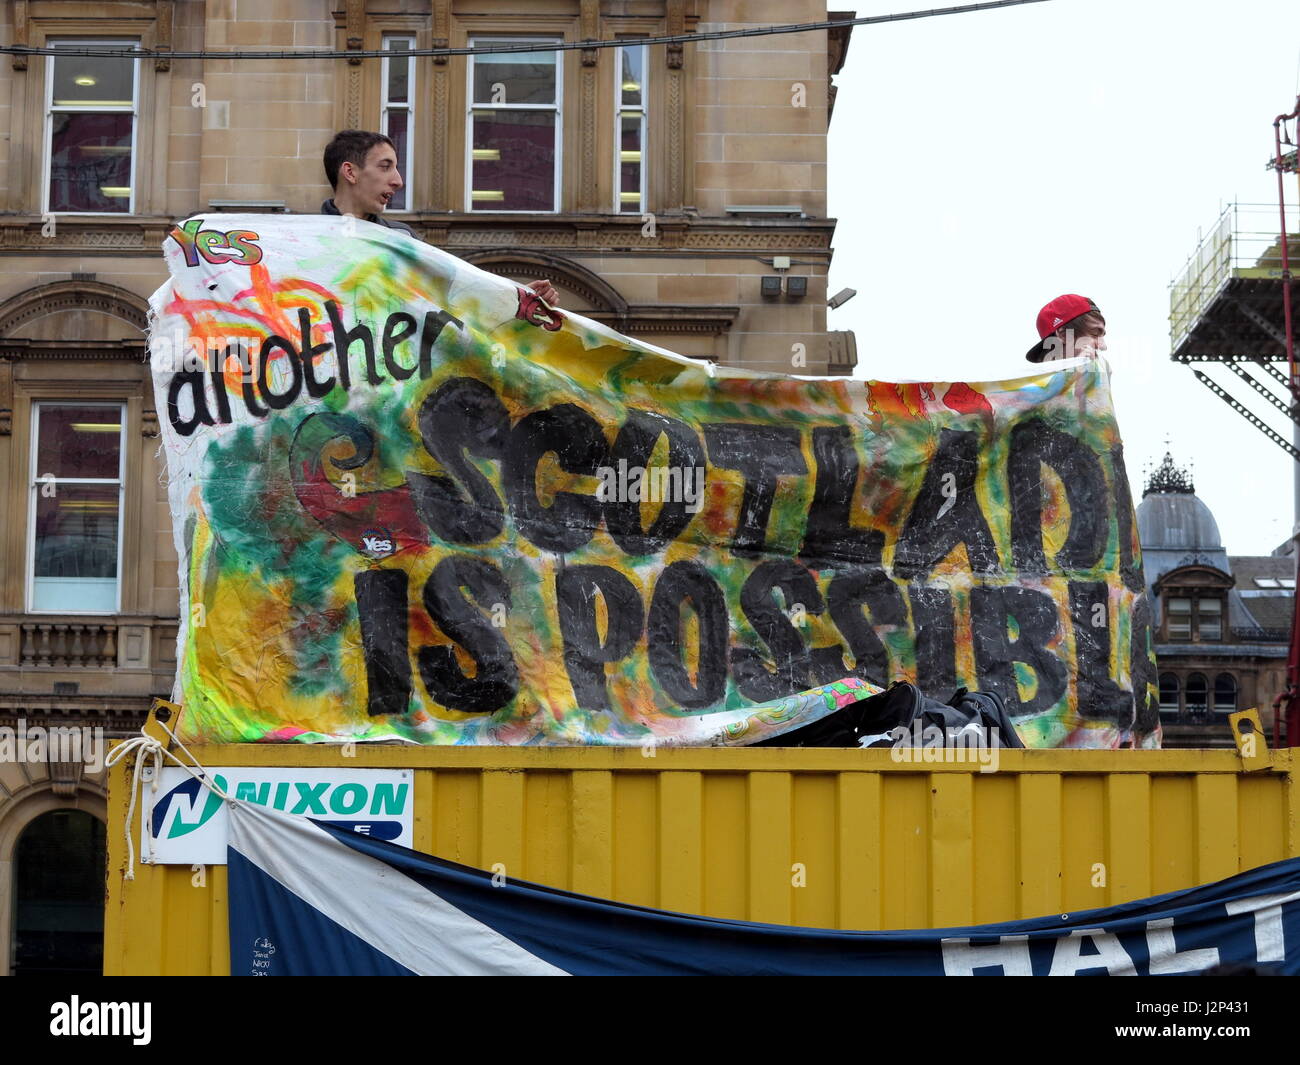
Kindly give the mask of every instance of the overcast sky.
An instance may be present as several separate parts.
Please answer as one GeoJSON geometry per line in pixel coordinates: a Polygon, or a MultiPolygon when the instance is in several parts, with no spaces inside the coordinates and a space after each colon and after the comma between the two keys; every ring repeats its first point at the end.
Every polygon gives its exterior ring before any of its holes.
{"type": "MultiPolygon", "coordinates": [[[[1300,3],[1287,0],[1051,0],[1017,8],[855,28],[839,86],[829,148],[830,214],[838,219],[830,288],[855,287],[859,295],[829,315],[830,328],[856,331],[860,376],[878,379],[982,380],[1024,375],[1038,308],[1061,292],[1079,292],[1097,301],[1107,318],[1115,402],[1136,502],[1141,498],[1144,464],[1158,462],[1168,445],[1181,464],[1193,463],[1197,493],[1211,508],[1232,554],[1267,554],[1290,534],[1294,462],[1169,357],[1169,284],[1228,201],[1272,204],[1271,224],[1276,228],[1276,176],[1264,168],[1273,151],[1272,119],[1292,108],[1300,83],[1300,3]]],[[[1210,373],[1290,440],[1288,422],[1222,366],[1210,373]]],[[[859,0],[858,16],[934,6],[911,0],[859,0]]],[[[1286,177],[1290,230],[1298,229],[1295,176],[1286,177]]]]}

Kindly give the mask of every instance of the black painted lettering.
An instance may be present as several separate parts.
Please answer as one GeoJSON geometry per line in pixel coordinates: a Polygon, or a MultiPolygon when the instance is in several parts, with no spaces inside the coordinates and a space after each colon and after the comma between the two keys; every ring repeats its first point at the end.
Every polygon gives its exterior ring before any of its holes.
{"type": "Polygon", "coordinates": [[[723,591],[704,566],[694,561],[677,561],[664,568],[657,579],[651,601],[647,623],[648,656],[655,680],[673,703],[687,709],[703,709],[717,703],[725,693],[729,621],[723,591]],[[698,623],[698,648],[696,678],[693,683],[685,661],[681,608],[687,602],[695,613],[698,623]]]}
{"type": "Polygon", "coordinates": [[[1158,678],[1154,648],[1153,616],[1149,597],[1144,593],[1133,599],[1130,618],[1130,674],[1135,706],[1135,731],[1139,736],[1153,734],[1159,724],[1158,678]]]}
{"type": "Polygon", "coordinates": [[[1134,592],[1142,592],[1145,588],[1145,579],[1141,558],[1130,486],[1121,444],[1117,443],[1110,450],[1113,490],[1112,496],[1118,530],[1119,558],[1120,575],[1126,588],[1134,592]]]}
{"type": "Polygon", "coordinates": [[[800,430],[778,426],[737,423],[722,423],[703,426],[710,463],[717,467],[741,471],[744,478],[744,489],[731,550],[738,555],[753,555],[762,551],[766,543],[767,525],[780,476],[806,474],[807,466],[800,445],[800,430]]]}
{"type": "Polygon", "coordinates": [[[315,361],[318,356],[326,353],[333,348],[333,344],[327,341],[315,345],[311,345],[311,320],[307,308],[299,308],[298,316],[299,324],[301,359],[306,393],[313,398],[322,398],[332,390],[336,379],[332,376],[323,381],[318,381],[315,375],[315,361]]]}
{"type": "Polygon", "coordinates": [[[740,598],[742,610],[755,632],[770,650],[773,662],[769,665],[763,654],[751,648],[736,646],[731,649],[732,672],[741,693],[752,702],[766,702],[810,688],[811,657],[803,636],[789,615],[799,618],[823,612],[824,602],[815,579],[807,569],[790,559],[776,559],[759,564],[744,582],[740,598]],[[778,606],[773,593],[780,590],[785,604],[778,606]]]}
{"type": "Polygon", "coordinates": [[[1070,610],[1076,650],[1075,655],[1078,705],[1088,718],[1110,721],[1125,729],[1131,726],[1134,716],[1134,694],[1119,687],[1112,678],[1110,607],[1109,589],[1105,582],[1071,582],[1069,586],[1070,610]]]}
{"type": "Polygon", "coordinates": [[[424,399],[417,419],[425,450],[440,463],[447,474],[431,475],[408,470],[406,476],[419,517],[435,535],[448,543],[482,544],[500,535],[504,525],[504,506],[493,485],[466,455],[496,460],[503,457],[510,434],[509,413],[491,388],[472,378],[452,378],[424,399]]]}
{"type": "MultiPolygon", "coordinates": [[[[653,411],[629,409],[626,421],[618,433],[608,459],[609,469],[618,470],[621,459],[630,468],[648,469],[650,458],[660,437],[665,435],[669,442],[668,470],[677,474],[675,481],[678,490],[669,494],[677,497],[663,500],[658,513],[648,530],[643,530],[640,500],[607,498],[603,505],[606,523],[611,536],[623,551],[630,555],[643,556],[657,552],[682,533],[695,514],[688,509],[686,477],[690,479],[689,490],[693,492],[696,485],[696,470],[703,471],[705,464],[704,450],[697,433],[683,422],[653,411]]],[[[694,500],[689,504],[698,510],[703,500],[694,500]]]]}
{"type": "Polygon", "coordinates": [[[432,350],[436,341],[446,326],[453,325],[458,329],[463,328],[463,322],[443,310],[426,312],[421,329],[418,364],[421,379],[428,379],[432,372],[432,350]]]}
{"type": "Polygon", "coordinates": [[[418,366],[404,367],[396,359],[396,348],[412,336],[416,330],[416,321],[413,315],[401,312],[389,316],[385,321],[382,338],[382,350],[385,367],[394,380],[403,381],[412,376],[417,370],[418,366]]]}
{"type": "Polygon", "coordinates": [[[816,468],[814,497],[808,512],[802,556],[808,564],[817,568],[839,564],[880,564],[885,536],[880,531],[855,528],[850,525],[853,496],[859,475],[859,459],[849,426],[816,427],[811,435],[816,468]]]}
{"type": "Polygon", "coordinates": [[[894,574],[907,580],[923,579],[960,544],[964,544],[971,568],[974,572],[992,574],[1000,571],[1000,561],[992,534],[980,508],[976,489],[979,467],[979,444],[976,432],[942,429],[939,444],[896,544],[893,568],[894,574]]]}
{"type": "Polygon", "coordinates": [[[372,569],[354,574],[354,586],[361,631],[363,656],[367,675],[367,708],[370,716],[405,714],[409,709],[412,691],[412,681],[408,645],[407,575],[404,571],[372,569]]]}
{"type": "Polygon", "coordinates": [[[926,693],[937,698],[943,698],[956,687],[954,602],[951,593],[945,588],[913,584],[908,587],[907,596],[910,603],[915,644],[916,684],[926,693]]]}
{"type": "Polygon", "coordinates": [[[976,586],[971,589],[971,622],[976,671],[980,688],[993,690],[1002,696],[1012,716],[1033,715],[1049,710],[1065,696],[1068,685],[1068,666],[1048,645],[1060,632],[1060,622],[1056,602],[1049,596],[1034,589],[1012,585],[1003,587],[976,586]],[[1017,662],[1027,664],[1036,674],[1036,690],[1028,702],[1021,699],[1015,668],[1017,662]],[[1015,639],[1010,638],[1009,623],[1013,618],[1019,632],[1015,639]]]}
{"type": "Polygon", "coordinates": [[[272,409],[283,409],[289,406],[300,392],[303,380],[301,367],[296,351],[290,341],[277,335],[271,335],[264,340],[260,348],[258,379],[258,388],[267,405],[272,409]],[[282,393],[277,394],[271,389],[270,374],[271,352],[280,349],[290,369],[292,377],[291,385],[282,393]]]}
{"type": "Polygon", "coordinates": [[[472,677],[462,671],[452,647],[444,645],[420,648],[417,656],[422,681],[436,701],[447,708],[469,713],[492,713],[507,705],[516,695],[521,681],[505,634],[482,611],[511,606],[510,586],[498,567],[484,560],[466,556],[450,556],[438,562],[424,587],[423,598],[426,610],[446,635],[462,647],[472,659],[476,668],[472,677]],[[473,601],[467,600],[461,589],[468,590],[473,601]]]}
{"type": "Polygon", "coordinates": [[[556,600],[565,664],[577,704],[585,710],[611,710],[604,666],[626,657],[640,639],[644,626],[643,606],[637,589],[625,575],[609,566],[580,565],[564,567],[556,574],[556,600]],[[596,607],[597,596],[604,600],[608,625],[604,639],[600,637],[596,607]]]}
{"type": "Polygon", "coordinates": [[[199,425],[214,425],[214,420],[208,410],[204,374],[200,371],[183,371],[173,375],[168,385],[167,406],[167,416],[174,430],[181,436],[186,437],[193,434],[199,425]],[[188,390],[193,404],[193,413],[187,418],[181,416],[179,406],[180,397],[183,390],[188,390]]]}
{"type": "Polygon", "coordinates": [[[229,344],[220,354],[213,348],[210,352],[210,363],[209,374],[211,379],[213,392],[217,408],[216,420],[221,424],[230,424],[232,420],[229,399],[226,388],[224,374],[226,361],[231,352],[229,344]]]}
{"type": "Polygon", "coordinates": [[[1097,564],[1106,545],[1108,509],[1104,504],[1108,488],[1097,456],[1074,436],[1051,427],[1042,417],[1023,420],[1012,429],[1008,463],[1013,557],[1018,572],[1027,575],[1048,573],[1042,538],[1042,465],[1048,465],[1058,474],[1064,486],[1070,511],[1070,522],[1067,538],[1055,558],[1057,568],[1068,571],[1086,570],[1097,564]]]}
{"type": "Polygon", "coordinates": [[[571,551],[587,543],[600,524],[602,507],[595,495],[560,491],[555,493],[552,504],[544,507],[537,493],[537,466],[547,453],[554,453],[560,469],[571,474],[595,477],[599,468],[607,463],[608,447],[601,426],[588,412],[573,404],[563,404],[527,415],[516,425],[509,438],[503,479],[507,497],[520,533],[541,549],[561,553],[571,551]]]}
{"type": "Polygon", "coordinates": [[[851,674],[886,687],[896,678],[892,675],[889,656],[879,630],[907,630],[906,607],[899,586],[881,569],[852,568],[836,572],[827,591],[828,605],[832,620],[846,641],[855,661],[851,674]],[[864,607],[870,611],[870,621],[864,611],[864,607]]]}
{"type": "Polygon", "coordinates": [[[905,580],[923,579],[960,544],[965,544],[971,568],[977,573],[996,573],[1001,567],[996,545],[980,508],[975,486],[979,476],[979,439],[975,432],[959,432],[955,429],[942,429],[939,435],[939,447],[928,468],[894,550],[893,572],[905,580]]]}
{"type": "Polygon", "coordinates": [[[343,321],[341,311],[336,301],[329,300],[324,304],[330,320],[337,358],[339,380],[345,390],[351,388],[350,361],[352,345],[358,341],[362,344],[366,367],[366,380],[372,386],[379,384],[381,379],[377,372],[374,340],[372,332],[366,325],[359,323],[349,331],[343,321]]]}

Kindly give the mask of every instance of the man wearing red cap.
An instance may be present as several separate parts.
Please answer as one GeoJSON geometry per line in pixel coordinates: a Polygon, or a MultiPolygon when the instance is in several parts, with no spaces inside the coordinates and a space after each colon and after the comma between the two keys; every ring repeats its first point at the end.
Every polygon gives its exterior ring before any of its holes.
{"type": "Polygon", "coordinates": [[[1089,298],[1074,294],[1066,294],[1053,299],[1039,311],[1036,325],[1041,340],[1027,352],[1026,357],[1031,362],[1051,362],[1077,357],[1094,357],[1107,349],[1105,341],[1105,320],[1095,303],[1089,298]]]}

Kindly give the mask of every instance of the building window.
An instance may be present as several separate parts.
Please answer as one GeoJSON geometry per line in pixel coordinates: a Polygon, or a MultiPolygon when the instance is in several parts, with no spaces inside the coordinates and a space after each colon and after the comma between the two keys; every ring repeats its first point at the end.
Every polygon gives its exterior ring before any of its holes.
{"type": "Polygon", "coordinates": [[[1161,673],[1159,679],[1159,696],[1160,712],[1166,714],[1178,714],[1180,707],[1180,684],[1177,675],[1170,673],[1161,673]]]}
{"type": "MultiPolygon", "coordinates": [[[[412,188],[413,177],[410,168],[414,149],[411,138],[413,129],[412,114],[415,89],[415,57],[384,57],[382,63],[383,97],[381,107],[381,131],[392,140],[397,157],[398,169],[404,180],[404,186],[394,194],[388,206],[391,211],[405,211],[409,209],[408,191],[412,188]]],[[[409,36],[384,36],[383,49],[401,51],[414,49],[415,39],[409,36]]]]}
{"type": "Polygon", "coordinates": [[[1172,598],[1168,601],[1167,622],[1167,635],[1170,640],[1191,640],[1191,598],[1172,598]]]}
{"type": "MultiPolygon", "coordinates": [[[[470,210],[551,212],[557,209],[559,186],[561,91],[561,64],[559,52],[524,52],[469,57],[468,141],[470,149],[467,165],[470,210]]],[[[496,38],[473,38],[471,46],[477,48],[522,42],[496,38]]]]}
{"type": "MultiPolygon", "coordinates": [[[[127,57],[55,55],[46,63],[45,213],[132,213],[133,207],[138,63],[127,57]]],[[[49,40],[53,48],[132,49],[136,41],[49,40]]]]}
{"type": "Polygon", "coordinates": [[[13,975],[96,976],[102,973],[104,871],[106,863],[106,833],[104,824],[87,812],[63,808],[40,815],[22,830],[15,849],[12,969],[13,975]]]}
{"type": "Polygon", "coordinates": [[[616,211],[639,214],[644,211],[646,200],[646,172],[645,159],[647,126],[646,45],[625,45],[616,49],[616,89],[617,111],[615,178],[616,211]]]}
{"type": "Polygon", "coordinates": [[[1213,698],[1213,708],[1216,712],[1231,713],[1237,711],[1238,695],[1238,686],[1235,677],[1228,673],[1220,673],[1215,678],[1213,698]]]}
{"type": "Polygon", "coordinates": [[[121,504],[123,484],[123,407],[118,404],[69,404],[37,403],[34,408],[31,477],[29,610],[38,613],[115,613],[119,607],[121,504]]]}
{"type": "Polygon", "coordinates": [[[1203,641],[1218,641],[1222,639],[1222,600],[1215,598],[1199,598],[1197,602],[1198,628],[1199,639],[1203,641]]]}
{"type": "Polygon", "coordinates": [[[1192,673],[1187,677],[1185,689],[1186,707],[1188,712],[1193,714],[1206,712],[1208,702],[1208,685],[1205,675],[1198,673],[1192,673]]]}

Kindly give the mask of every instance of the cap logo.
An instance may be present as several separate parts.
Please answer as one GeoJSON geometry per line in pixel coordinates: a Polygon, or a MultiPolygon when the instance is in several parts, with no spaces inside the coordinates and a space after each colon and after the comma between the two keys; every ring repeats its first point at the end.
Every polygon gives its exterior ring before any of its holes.
{"type": "Polygon", "coordinates": [[[1063,319],[1059,317],[1053,318],[1053,325],[1054,327],[1058,326],[1062,323],[1063,319]]]}

